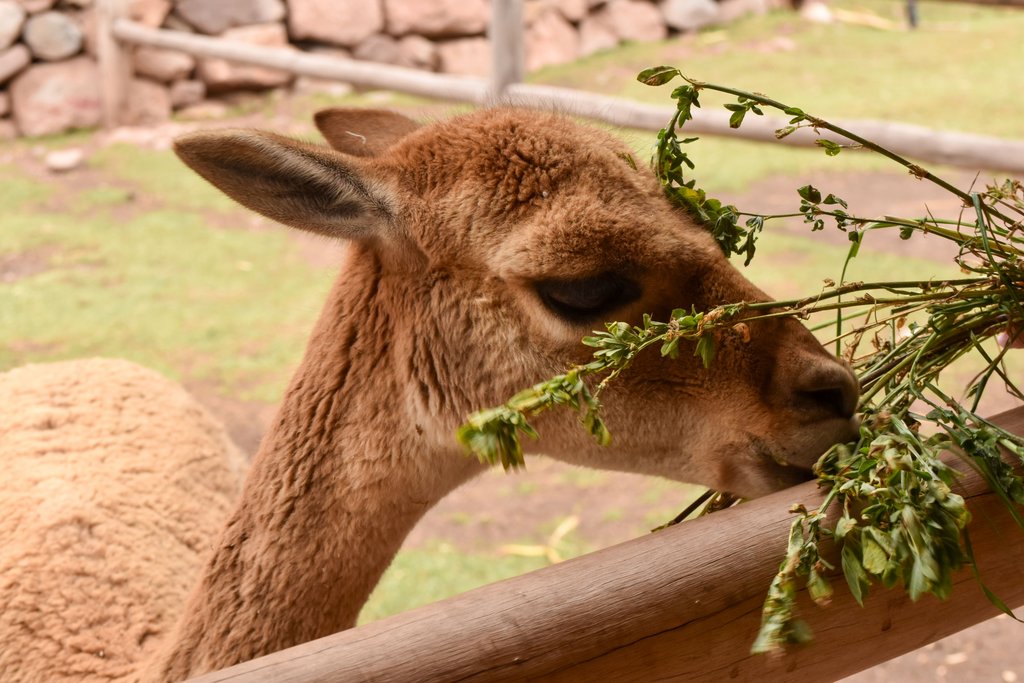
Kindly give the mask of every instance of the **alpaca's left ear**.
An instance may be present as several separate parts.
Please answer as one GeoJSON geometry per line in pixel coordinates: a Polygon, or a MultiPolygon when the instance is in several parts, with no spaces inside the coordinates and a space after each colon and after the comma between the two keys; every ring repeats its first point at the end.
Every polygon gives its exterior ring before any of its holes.
{"type": "Polygon", "coordinates": [[[416,122],[402,115],[386,110],[342,108],[332,108],[317,112],[314,117],[316,126],[333,149],[355,156],[376,156],[403,137],[419,127],[416,122]]]}
{"type": "Polygon", "coordinates": [[[249,130],[198,131],[175,140],[175,151],[186,164],[230,197],[258,213],[288,225],[330,237],[370,241],[392,237],[394,200],[385,181],[370,172],[370,161],[347,156],[322,146],[305,143],[271,133],[249,130]]]}

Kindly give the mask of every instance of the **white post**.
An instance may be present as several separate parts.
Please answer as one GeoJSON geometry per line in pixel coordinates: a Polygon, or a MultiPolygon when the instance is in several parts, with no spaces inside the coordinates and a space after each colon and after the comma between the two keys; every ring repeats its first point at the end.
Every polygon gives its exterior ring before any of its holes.
{"type": "Polygon", "coordinates": [[[523,10],[523,0],[491,0],[491,18],[488,30],[488,36],[491,43],[492,61],[490,84],[490,98],[497,101],[503,97],[509,85],[521,82],[525,76],[523,10]]]}
{"type": "Polygon", "coordinates": [[[103,112],[103,125],[107,128],[115,127],[120,121],[120,116],[126,101],[128,85],[131,75],[131,62],[123,46],[113,34],[114,21],[127,16],[127,7],[126,0],[97,0],[97,51],[103,112]]]}

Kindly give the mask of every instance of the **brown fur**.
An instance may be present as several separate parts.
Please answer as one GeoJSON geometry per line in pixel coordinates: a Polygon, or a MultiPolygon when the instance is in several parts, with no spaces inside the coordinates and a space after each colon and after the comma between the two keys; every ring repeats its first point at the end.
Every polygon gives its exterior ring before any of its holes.
{"type": "MultiPolygon", "coordinates": [[[[254,131],[203,132],[180,140],[176,149],[185,162],[236,200],[288,225],[349,241],[348,257],[281,408],[276,425],[262,444],[241,500],[154,676],[169,681],[248,659],[348,627],[408,532],[429,506],[481,470],[455,444],[452,433],[472,409],[501,402],[513,391],[561,369],[566,360],[586,358],[578,339],[600,320],[572,324],[546,308],[536,291],[537,282],[582,278],[613,271],[638,282],[642,295],[604,316],[636,321],[643,311],[664,319],[672,308],[765,298],[726,261],[708,234],[667,203],[651,173],[627,165],[619,141],[553,114],[492,108],[420,129],[400,116],[373,111],[363,123],[353,109],[319,115],[318,125],[340,152],[254,131]],[[364,137],[359,156],[350,155],[352,130],[364,137]]],[[[791,320],[750,323],[750,343],[727,335],[710,371],[687,354],[670,364],[649,354],[607,394],[605,409],[615,440],[612,448],[596,447],[565,412],[538,419],[541,449],[554,457],[598,467],[663,475],[754,496],[800,481],[823,448],[851,434],[856,387],[850,371],[832,359],[800,324],[791,320]]]]}
{"type": "Polygon", "coordinates": [[[137,677],[139,662],[152,656],[176,621],[213,538],[236,497],[245,461],[221,428],[184,390],[156,373],[124,361],[94,359],[24,367],[0,375],[0,511],[0,680],[24,683],[70,683],[119,681],[137,677]]]}
{"type": "Polygon", "coordinates": [[[334,149],[355,156],[376,156],[382,153],[394,142],[417,129],[417,124],[411,120],[385,110],[361,109],[338,109],[320,110],[315,116],[316,125],[334,149]]]}
{"type": "MultiPolygon", "coordinates": [[[[207,131],[179,139],[176,150],[184,161],[231,197],[273,219],[348,243],[346,260],[271,429],[261,446],[243,491],[174,633],[147,669],[146,680],[176,681],[348,628],[410,529],[433,504],[483,469],[457,446],[452,433],[472,410],[492,404],[588,355],[578,339],[605,319],[637,321],[644,311],[664,320],[675,306],[707,308],[719,303],[765,298],[726,261],[707,232],[667,203],[652,173],[628,165],[620,141],[553,114],[493,108],[422,128],[395,114],[339,111],[316,118],[335,150],[256,131],[207,131]],[[583,322],[570,320],[545,304],[538,288],[545,282],[598,277],[610,272],[632,281],[639,295],[583,322]],[[354,151],[351,131],[366,139],[354,151]]],[[[594,467],[662,475],[755,497],[805,479],[812,461],[830,444],[851,435],[856,386],[850,371],[832,358],[797,321],[780,320],[750,322],[750,341],[724,334],[716,362],[706,371],[686,348],[677,362],[642,356],[603,398],[614,445],[599,448],[564,410],[538,417],[539,448],[551,456],[594,467]]]]}

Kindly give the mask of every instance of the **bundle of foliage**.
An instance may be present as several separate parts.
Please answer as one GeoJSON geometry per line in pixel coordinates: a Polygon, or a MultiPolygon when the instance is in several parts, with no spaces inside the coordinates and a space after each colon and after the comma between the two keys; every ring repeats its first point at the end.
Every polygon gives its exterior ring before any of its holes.
{"type": "MultiPolygon", "coordinates": [[[[991,382],[1001,382],[1013,396],[1024,398],[1004,369],[1007,343],[996,352],[986,351],[981,342],[1000,334],[1022,335],[1024,277],[1024,186],[1013,180],[979,191],[964,191],[894,153],[839,126],[763,95],[688,79],[672,66],[642,71],[639,81],[658,86],[680,77],[684,82],[671,92],[677,111],[659,135],[653,165],[668,197],[707,227],[726,254],[753,258],[757,237],[768,220],[801,217],[816,231],[831,225],[849,235],[850,248],[838,279],[807,298],[765,302],[736,302],[705,311],[676,309],[664,323],[645,316],[640,326],[613,321],[581,342],[595,349],[593,360],[525,390],[500,406],[473,414],[457,436],[480,459],[512,469],[524,463],[519,435],[536,436],[527,419],[551,407],[564,406],[579,411],[582,425],[603,445],[612,438],[600,415],[600,394],[637,356],[653,347],[669,359],[690,346],[707,366],[714,362],[716,335],[741,320],[833,313],[835,351],[850,362],[861,383],[859,440],[830,448],[814,467],[827,495],[815,511],[797,505],[784,560],[768,592],[753,652],[768,652],[811,637],[796,613],[795,595],[802,580],[814,600],[825,603],[833,591],[827,577],[833,568],[820,549],[826,539],[838,548],[841,570],[854,597],[861,603],[874,581],[888,587],[902,584],[914,599],[928,592],[944,599],[951,592],[953,572],[974,562],[966,526],[970,516],[963,499],[950,489],[957,473],[939,458],[950,450],[981,473],[1023,528],[1024,518],[1016,505],[1024,504],[1024,480],[1002,456],[1003,449],[1024,462],[1024,440],[978,415],[980,397],[991,382]],[[701,91],[717,91],[737,98],[727,106],[731,126],[740,127],[745,117],[775,108],[791,118],[776,134],[780,139],[804,127],[824,135],[816,142],[831,157],[852,146],[877,152],[956,196],[965,206],[960,219],[863,217],[851,214],[844,199],[809,186],[799,188],[799,212],[780,215],[749,214],[709,197],[687,176],[694,167],[684,148],[695,140],[677,135],[700,104],[701,91]],[[962,279],[918,281],[845,282],[846,266],[857,256],[865,232],[896,229],[903,240],[925,235],[954,242],[962,279]],[[961,402],[939,387],[938,377],[954,361],[971,353],[981,359],[985,368],[972,379],[961,402]]],[[[720,509],[734,500],[726,493],[711,492],[699,501],[707,510],[720,509]]],[[[1011,611],[986,588],[989,599],[1007,614],[1011,611]]],[[[671,524],[694,512],[695,504],[671,524]]]]}

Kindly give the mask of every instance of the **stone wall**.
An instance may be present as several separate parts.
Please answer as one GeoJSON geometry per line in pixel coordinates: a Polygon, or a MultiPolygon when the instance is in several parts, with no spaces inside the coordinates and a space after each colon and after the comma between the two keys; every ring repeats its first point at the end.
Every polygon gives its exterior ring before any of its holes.
{"type": "MultiPolygon", "coordinates": [[[[487,76],[491,58],[485,34],[489,16],[489,0],[130,0],[130,17],[144,25],[219,36],[229,40],[327,53],[433,71],[487,76]]],[[[95,59],[95,0],[0,0],[0,139],[47,134],[99,125],[101,114],[98,71],[95,59]]],[[[525,0],[526,58],[528,70],[566,62],[630,41],[657,40],[779,5],[782,0],[525,0]]],[[[140,47],[134,50],[134,72],[123,122],[135,126],[165,121],[174,110],[200,105],[206,99],[234,91],[313,86],[308,80],[264,68],[235,65],[216,59],[198,59],[168,50],[140,47]]]]}

